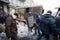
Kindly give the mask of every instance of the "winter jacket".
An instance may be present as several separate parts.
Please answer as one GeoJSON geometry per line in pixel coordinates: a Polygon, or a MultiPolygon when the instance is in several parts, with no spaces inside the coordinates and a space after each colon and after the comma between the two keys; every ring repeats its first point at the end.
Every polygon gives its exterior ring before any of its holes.
{"type": "Polygon", "coordinates": [[[17,40],[17,31],[16,20],[13,19],[12,16],[9,16],[6,20],[5,25],[6,29],[5,27],[5,32],[7,37],[13,39],[13,40],[17,40]]]}
{"type": "Polygon", "coordinates": [[[42,16],[44,17],[41,18],[40,27],[41,25],[41,30],[42,30],[44,34],[51,34],[52,30],[53,29],[54,29],[56,25],[55,22],[55,21],[50,14],[46,14],[42,16]]]}
{"type": "Polygon", "coordinates": [[[40,24],[41,16],[40,17],[39,13],[35,13],[34,15],[36,18],[36,23],[39,24],[40,24]]]}
{"type": "Polygon", "coordinates": [[[56,18],[56,28],[55,29],[57,34],[60,34],[60,16],[59,16],[57,17],[56,18]]]}

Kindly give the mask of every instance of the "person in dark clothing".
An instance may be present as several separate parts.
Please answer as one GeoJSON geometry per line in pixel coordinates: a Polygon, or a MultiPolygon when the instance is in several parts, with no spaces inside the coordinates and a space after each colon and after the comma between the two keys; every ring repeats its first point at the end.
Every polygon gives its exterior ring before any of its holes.
{"type": "Polygon", "coordinates": [[[55,19],[54,21],[50,11],[48,11],[47,14],[43,15],[41,19],[40,24],[42,32],[45,36],[46,40],[50,40],[50,36],[52,28],[56,27],[55,26],[54,22],[55,24],[55,19]]]}
{"type": "Polygon", "coordinates": [[[60,18],[60,8],[59,8],[55,17],[56,25],[56,26],[53,33],[53,40],[58,40],[58,34],[59,36],[59,40],[60,40],[60,30],[59,26],[60,20],[59,22],[60,18]],[[57,15],[58,15],[58,16],[57,17],[57,15]]]}
{"type": "Polygon", "coordinates": [[[35,33],[38,35],[37,40],[41,40],[42,31],[41,30],[40,23],[41,17],[38,12],[35,12],[34,17],[35,15],[36,20],[36,24],[37,26],[35,28],[35,33]]]}
{"type": "MultiPolygon", "coordinates": [[[[5,25],[6,29],[5,27],[5,31],[7,38],[7,39],[11,38],[11,40],[18,40],[17,35],[17,27],[16,22],[16,18],[12,18],[14,17],[10,15],[9,16],[6,20],[5,25]]],[[[16,16],[16,15],[15,14],[15,16],[16,16]]]]}
{"type": "Polygon", "coordinates": [[[0,23],[3,23],[1,24],[5,23],[6,18],[8,17],[8,13],[4,12],[2,9],[2,7],[0,7],[0,23]]]}
{"type": "Polygon", "coordinates": [[[36,23],[37,25],[35,29],[36,35],[37,33],[39,34],[37,40],[41,40],[41,38],[43,34],[41,30],[40,22],[41,22],[42,15],[44,12],[44,10],[42,10],[42,14],[38,14],[40,13],[35,11],[34,15],[35,17],[36,23]],[[37,31],[38,29],[38,32],[37,31]]]}
{"type": "Polygon", "coordinates": [[[37,23],[35,29],[35,33],[38,37],[37,36],[37,40],[41,40],[41,38],[42,32],[40,27],[37,23]]]}
{"type": "Polygon", "coordinates": [[[55,34],[56,32],[55,36],[55,40],[58,40],[58,37],[59,39],[60,40],[60,10],[59,13],[58,17],[56,17],[56,25],[55,32],[56,30],[55,34]],[[59,37],[58,36],[59,34],[59,37]]]}
{"type": "MultiPolygon", "coordinates": [[[[49,24],[48,18],[45,18],[45,15],[44,18],[43,17],[40,23],[41,29],[43,33],[44,36],[45,34],[45,40],[51,40],[49,39],[50,31],[48,24],[49,24]]],[[[46,15],[46,17],[47,17],[47,16],[46,15]]]]}

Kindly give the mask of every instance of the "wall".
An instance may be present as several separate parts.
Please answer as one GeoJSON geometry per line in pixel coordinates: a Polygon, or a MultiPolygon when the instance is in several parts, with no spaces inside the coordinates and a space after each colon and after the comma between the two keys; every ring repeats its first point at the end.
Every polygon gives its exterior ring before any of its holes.
{"type": "Polygon", "coordinates": [[[0,0],[1,1],[8,3],[9,3],[9,0],[0,0]]]}
{"type": "Polygon", "coordinates": [[[7,7],[7,5],[4,5],[4,11],[7,12],[8,12],[7,7]]]}
{"type": "Polygon", "coordinates": [[[9,8],[8,10],[9,6],[8,8],[8,3],[1,1],[0,2],[0,6],[2,6],[3,10],[3,11],[8,12],[9,8]]]}
{"type": "Polygon", "coordinates": [[[17,0],[9,0],[10,4],[9,3],[10,10],[10,14],[11,14],[15,13],[15,9],[17,5],[17,0]]]}

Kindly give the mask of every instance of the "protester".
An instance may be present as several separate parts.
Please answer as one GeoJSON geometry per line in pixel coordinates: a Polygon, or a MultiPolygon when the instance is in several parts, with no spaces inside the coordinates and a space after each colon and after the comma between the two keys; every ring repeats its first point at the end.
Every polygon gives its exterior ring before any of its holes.
{"type": "Polygon", "coordinates": [[[10,39],[13,40],[18,40],[17,37],[17,28],[16,24],[17,15],[14,14],[16,17],[14,17],[10,15],[9,16],[6,20],[5,25],[6,28],[5,31],[7,38],[8,39],[12,38],[10,39]]]}
{"type": "Polygon", "coordinates": [[[42,31],[44,36],[45,34],[45,40],[49,40],[50,38],[49,39],[50,31],[48,25],[49,23],[47,19],[45,18],[48,16],[44,16],[44,18],[42,18],[42,22],[41,20],[40,24],[42,31]]]}
{"type": "Polygon", "coordinates": [[[37,40],[41,40],[42,30],[41,32],[40,23],[41,17],[38,12],[35,11],[35,13],[33,13],[35,17],[36,22],[35,33],[36,34],[37,34],[38,38],[37,36],[37,40]]]}
{"type": "Polygon", "coordinates": [[[6,18],[8,17],[8,13],[4,12],[2,7],[0,7],[0,23],[3,23],[1,24],[5,23],[6,18]]]}
{"type": "Polygon", "coordinates": [[[51,14],[53,13],[50,11],[47,12],[50,13],[49,24],[49,26],[51,34],[50,35],[52,34],[53,40],[55,40],[56,30],[55,32],[56,28],[55,30],[56,26],[56,22],[55,17],[54,18],[51,14]]]}
{"type": "Polygon", "coordinates": [[[26,16],[25,16],[27,21],[28,27],[30,32],[32,32],[32,28],[34,24],[34,19],[32,13],[31,13],[29,8],[26,8],[26,16]]]}
{"type": "MultiPolygon", "coordinates": [[[[47,13],[43,15],[40,21],[40,25],[42,30],[43,35],[45,35],[45,40],[50,40],[51,29],[50,31],[51,27],[50,24],[51,26],[51,21],[49,21],[53,19],[51,19],[52,17],[51,13],[53,12],[49,11],[47,13]]],[[[52,22],[53,22],[53,21],[52,20],[52,22]]],[[[52,24],[52,26],[53,26],[53,25],[52,24]]]]}
{"type": "Polygon", "coordinates": [[[41,40],[42,31],[41,30],[40,26],[37,24],[36,23],[35,30],[35,35],[39,36],[37,38],[37,40],[41,40]]]}
{"type": "Polygon", "coordinates": [[[54,40],[58,40],[59,39],[60,40],[60,7],[58,10],[58,14],[59,14],[56,18],[56,26],[55,31],[54,40]],[[58,36],[59,34],[59,38],[58,36]]]}

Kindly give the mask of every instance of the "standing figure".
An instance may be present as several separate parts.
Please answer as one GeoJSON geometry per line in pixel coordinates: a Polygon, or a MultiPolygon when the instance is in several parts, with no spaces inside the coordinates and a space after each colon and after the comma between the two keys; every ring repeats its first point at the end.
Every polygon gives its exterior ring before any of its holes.
{"type": "Polygon", "coordinates": [[[56,35],[55,33],[55,39],[53,40],[58,40],[59,39],[60,40],[60,10],[59,13],[58,17],[56,17],[56,26],[55,31],[56,35]],[[58,36],[59,34],[59,38],[58,36]]]}
{"type": "Polygon", "coordinates": [[[6,19],[5,26],[6,27],[5,32],[8,39],[11,38],[11,40],[18,40],[17,37],[17,28],[16,21],[17,15],[15,15],[15,17],[8,15],[10,16],[6,19]]]}
{"type": "Polygon", "coordinates": [[[2,7],[0,7],[0,23],[3,23],[1,24],[5,23],[6,18],[8,17],[8,13],[4,12],[2,7]]]}

